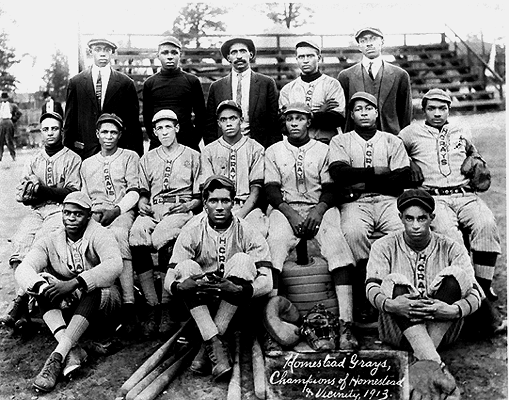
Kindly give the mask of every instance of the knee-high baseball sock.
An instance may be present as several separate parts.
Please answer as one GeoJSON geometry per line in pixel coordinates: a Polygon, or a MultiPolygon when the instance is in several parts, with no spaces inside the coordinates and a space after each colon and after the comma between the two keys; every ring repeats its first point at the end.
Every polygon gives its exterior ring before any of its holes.
{"type": "Polygon", "coordinates": [[[444,336],[452,324],[452,321],[435,321],[427,323],[427,329],[428,333],[432,340],[435,348],[438,348],[444,336]]]}
{"type": "Polygon", "coordinates": [[[67,325],[64,320],[62,313],[60,309],[52,309],[44,313],[42,317],[44,321],[50,330],[57,341],[60,342],[62,338],[65,333],[67,325]]]}
{"type": "Polygon", "coordinates": [[[208,307],[204,305],[199,306],[191,309],[190,312],[197,325],[201,335],[204,341],[210,340],[214,336],[215,336],[219,333],[217,327],[211,317],[208,307]]]}
{"type": "Polygon", "coordinates": [[[335,290],[337,297],[339,309],[340,319],[341,319],[347,322],[349,321],[353,321],[353,290],[352,285],[335,285],[335,290]]]}
{"type": "Polygon", "coordinates": [[[491,282],[493,278],[498,254],[494,252],[489,252],[472,250],[472,259],[474,267],[475,277],[484,280],[491,282]]]}
{"type": "Polygon", "coordinates": [[[147,302],[150,306],[154,306],[159,304],[157,293],[155,287],[153,270],[148,270],[138,275],[138,276],[143,293],[147,302]]]}
{"type": "Polygon", "coordinates": [[[431,360],[440,363],[441,359],[437,351],[433,341],[430,336],[424,324],[417,324],[409,327],[403,331],[403,334],[410,344],[412,348],[417,359],[422,360],[431,360]]]}
{"type": "Polygon", "coordinates": [[[66,331],[62,339],[59,343],[55,351],[61,354],[64,359],[68,353],[73,346],[77,343],[80,338],[84,333],[89,326],[89,322],[86,318],[79,314],[75,314],[72,318],[66,331]]]}
{"type": "Polygon", "coordinates": [[[164,289],[164,285],[166,274],[166,272],[160,272],[160,278],[162,290],[161,304],[168,304],[170,301],[170,295],[168,291],[164,289]]]}
{"type": "Polygon", "coordinates": [[[120,278],[119,276],[122,292],[122,297],[123,303],[134,303],[134,287],[133,268],[132,261],[127,259],[123,259],[123,269],[120,278]]]}
{"type": "Polygon", "coordinates": [[[217,327],[218,331],[220,335],[224,335],[227,329],[229,324],[233,317],[238,307],[238,306],[232,304],[223,300],[222,300],[220,304],[217,312],[214,318],[214,322],[217,327]]]}

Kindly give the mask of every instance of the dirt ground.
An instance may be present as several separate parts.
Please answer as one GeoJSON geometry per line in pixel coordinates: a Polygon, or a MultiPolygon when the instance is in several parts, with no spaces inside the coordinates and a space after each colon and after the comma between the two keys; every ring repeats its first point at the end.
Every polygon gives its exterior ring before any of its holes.
{"type": "MultiPolygon", "coordinates": [[[[72,380],[60,382],[52,393],[43,395],[32,390],[32,381],[55,346],[54,340],[42,324],[37,324],[38,332],[26,338],[13,335],[7,330],[0,327],[0,400],[53,399],[71,400],[86,399],[115,399],[115,394],[122,384],[136,369],[163,341],[156,341],[131,343],[110,356],[91,355],[87,364],[72,380]]],[[[463,399],[488,400],[507,399],[507,336],[503,335],[490,339],[484,339],[475,334],[464,335],[459,342],[442,353],[443,359],[461,386],[463,399]]],[[[455,119],[462,118],[466,124],[470,125],[479,149],[489,164],[493,177],[492,188],[482,196],[496,215],[502,239],[503,254],[497,262],[495,288],[500,297],[501,312],[506,316],[507,288],[506,266],[507,262],[506,246],[506,163],[505,112],[451,118],[455,119]]],[[[19,150],[17,162],[12,162],[7,153],[0,165],[0,181],[2,185],[0,192],[0,314],[5,313],[15,293],[12,273],[9,269],[7,261],[10,250],[10,239],[26,212],[25,207],[14,201],[14,189],[19,179],[23,164],[35,150],[19,150]]],[[[226,399],[227,383],[211,383],[208,378],[198,378],[185,370],[159,398],[160,400],[175,399],[226,399]]],[[[242,337],[242,399],[255,399],[248,353],[250,348],[248,338],[242,337]]],[[[370,348],[377,340],[372,332],[363,332],[366,336],[362,343],[364,348],[370,348]]]]}

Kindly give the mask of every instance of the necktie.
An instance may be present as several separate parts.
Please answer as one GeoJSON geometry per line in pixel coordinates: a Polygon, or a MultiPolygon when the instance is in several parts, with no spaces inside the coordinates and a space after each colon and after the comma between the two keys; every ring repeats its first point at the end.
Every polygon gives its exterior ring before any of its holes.
{"type": "Polygon", "coordinates": [[[240,105],[242,105],[242,82],[241,84],[242,78],[242,74],[240,73],[237,74],[238,81],[236,93],[236,102],[240,105]]]}
{"type": "Polygon", "coordinates": [[[370,62],[369,65],[368,70],[368,74],[371,79],[374,80],[373,71],[372,73],[372,68],[373,62],[370,62]]]}
{"type": "Polygon", "coordinates": [[[99,71],[97,80],[96,85],[96,89],[95,87],[97,101],[99,110],[101,110],[102,96],[102,83],[101,72],[99,71]]]}

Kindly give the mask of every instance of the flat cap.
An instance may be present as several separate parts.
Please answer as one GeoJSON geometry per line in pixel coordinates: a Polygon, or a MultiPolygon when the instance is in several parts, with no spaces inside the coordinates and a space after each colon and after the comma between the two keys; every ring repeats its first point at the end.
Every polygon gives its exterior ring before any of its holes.
{"type": "Polygon", "coordinates": [[[410,189],[405,191],[398,197],[397,202],[397,207],[400,212],[402,212],[409,207],[413,205],[417,205],[421,207],[430,213],[434,211],[435,207],[435,202],[433,198],[427,191],[420,189],[410,189]]]}
{"type": "Polygon", "coordinates": [[[170,44],[175,46],[179,48],[180,49],[182,49],[182,45],[180,41],[180,40],[173,36],[168,36],[164,38],[158,43],[158,47],[159,46],[166,44],[170,44]]]}
{"type": "Polygon", "coordinates": [[[92,202],[90,198],[86,193],[80,191],[76,191],[69,193],[65,198],[62,204],[74,204],[79,206],[85,209],[91,209],[92,205],[92,202]]]}
{"type": "Polygon", "coordinates": [[[206,191],[210,186],[213,182],[219,182],[221,186],[232,191],[234,191],[233,192],[235,196],[235,183],[229,178],[225,176],[221,175],[213,175],[209,177],[205,180],[205,181],[202,188],[202,193],[206,191]]]}
{"type": "Polygon", "coordinates": [[[256,54],[256,49],[254,43],[251,39],[247,38],[237,37],[238,38],[233,38],[229,39],[222,44],[221,49],[221,54],[226,60],[230,50],[231,46],[236,43],[241,43],[246,45],[248,49],[252,54],[252,55],[251,59],[255,58],[256,54]]]}
{"type": "Polygon", "coordinates": [[[309,47],[313,48],[317,50],[319,55],[321,52],[321,48],[314,42],[310,40],[304,40],[298,42],[295,47],[296,49],[300,47],[309,47]]]}
{"type": "Polygon", "coordinates": [[[429,100],[437,100],[446,102],[450,104],[452,100],[448,93],[447,93],[443,90],[438,88],[435,88],[431,89],[424,95],[422,100],[426,99],[429,100]]]}
{"type": "Polygon", "coordinates": [[[178,118],[174,111],[173,111],[169,109],[164,109],[159,111],[153,116],[152,121],[153,124],[157,123],[157,122],[165,119],[172,120],[178,122],[178,118]]]}
{"type": "Polygon", "coordinates": [[[1,98],[5,99],[9,98],[9,96],[7,92],[2,92],[1,97],[1,98]]]}
{"type": "Polygon", "coordinates": [[[354,94],[351,98],[348,104],[350,110],[352,110],[355,102],[357,100],[362,100],[366,101],[371,104],[377,108],[378,108],[377,101],[377,100],[372,94],[365,92],[359,91],[354,94]]]}
{"type": "Polygon", "coordinates": [[[42,114],[39,121],[41,124],[45,119],[50,118],[52,118],[59,121],[61,123],[63,123],[63,119],[61,115],[59,113],[53,112],[47,112],[43,114],[42,114]]]}
{"type": "Polygon", "coordinates": [[[101,44],[106,45],[112,48],[114,52],[117,48],[117,45],[111,41],[107,39],[101,38],[96,38],[89,40],[89,42],[87,44],[90,49],[92,46],[101,44]]]}
{"type": "Polygon", "coordinates": [[[372,27],[364,27],[357,31],[355,35],[355,39],[358,43],[361,35],[362,35],[365,33],[371,33],[382,38],[383,40],[383,34],[380,29],[372,27]]]}
{"type": "Polygon", "coordinates": [[[103,113],[98,119],[96,125],[98,129],[100,125],[105,122],[110,122],[114,124],[122,131],[124,127],[122,119],[115,114],[113,113],[103,113]]]}
{"type": "Polygon", "coordinates": [[[242,117],[242,109],[240,105],[236,102],[233,100],[223,100],[218,106],[216,110],[216,114],[218,117],[220,113],[225,109],[229,108],[237,111],[240,112],[240,113],[242,117]]]}
{"type": "Polygon", "coordinates": [[[312,116],[312,112],[310,108],[307,104],[303,103],[295,102],[296,103],[291,103],[287,105],[283,112],[284,115],[294,112],[305,114],[311,116],[312,116]]]}

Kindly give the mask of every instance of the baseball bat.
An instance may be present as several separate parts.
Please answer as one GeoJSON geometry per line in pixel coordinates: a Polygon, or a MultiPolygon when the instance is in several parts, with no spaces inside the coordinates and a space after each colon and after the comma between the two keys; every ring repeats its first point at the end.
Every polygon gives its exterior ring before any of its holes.
{"type": "Polygon", "coordinates": [[[190,356],[193,356],[196,352],[196,346],[190,346],[186,347],[187,351],[177,360],[170,366],[165,370],[144,389],[134,400],[154,400],[168,385],[173,379],[184,363],[189,360],[190,356]]]}
{"type": "Polygon", "coordinates": [[[129,391],[141,380],[155,368],[172,347],[174,343],[184,330],[193,323],[190,318],[181,328],[156,351],[139,367],[121,387],[118,392],[116,399],[123,399],[129,391]]]}
{"type": "Polygon", "coordinates": [[[227,400],[241,400],[241,383],[240,360],[240,332],[236,331],[235,334],[235,356],[232,374],[230,380],[228,388],[227,396],[227,400]]]}
{"type": "Polygon", "coordinates": [[[253,342],[252,349],[252,356],[253,378],[254,387],[255,395],[258,399],[264,400],[266,397],[266,390],[265,373],[264,360],[262,352],[261,347],[258,340],[255,335],[253,342]]]}

